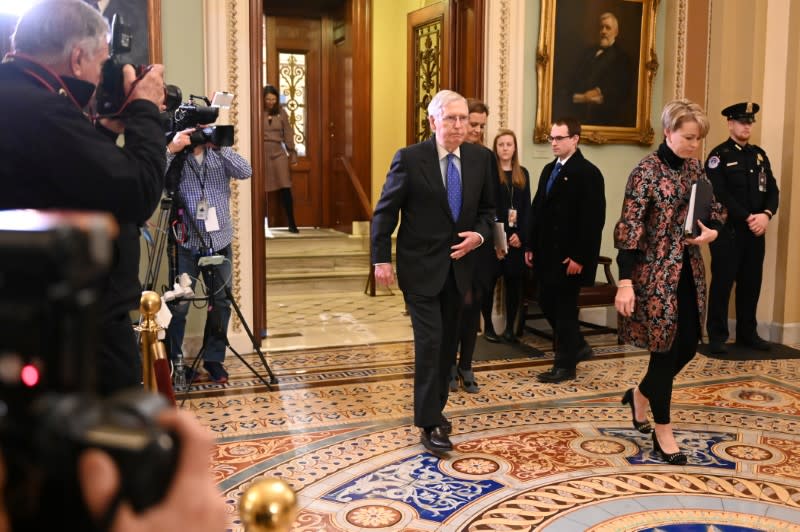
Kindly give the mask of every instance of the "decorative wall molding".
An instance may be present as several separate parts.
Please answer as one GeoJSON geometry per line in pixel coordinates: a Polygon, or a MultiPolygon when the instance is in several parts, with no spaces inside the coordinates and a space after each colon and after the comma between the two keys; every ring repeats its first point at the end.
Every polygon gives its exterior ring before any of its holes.
{"type": "Polygon", "coordinates": [[[686,55],[687,41],[688,9],[688,0],[679,0],[677,7],[677,25],[675,35],[674,47],[675,53],[675,82],[673,95],[675,99],[682,98],[685,96],[686,55]]]}
{"type": "MultiPolygon", "coordinates": [[[[250,101],[246,83],[242,86],[240,79],[247,78],[248,70],[240,61],[249,61],[249,54],[240,52],[248,47],[242,42],[248,38],[247,32],[242,30],[242,23],[247,24],[246,11],[243,19],[241,9],[247,9],[247,3],[239,0],[204,0],[205,92],[210,97],[216,91],[228,91],[234,95],[231,107],[220,111],[219,123],[233,125],[235,142],[233,149],[249,160],[249,120],[240,114],[240,107],[250,101]]],[[[243,285],[250,284],[242,277],[242,268],[249,266],[250,232],[250,211],[242,206],[248,205],[250,200],[250,180],[231,180],[231,221],[234,235],[231,245],[232,278],[231,289],[233,297],[242,309],[248,308],[243,300],[248,291],[243,285]]],[[[234,312],[230,325],[232,333],[229,338],[232,343],[238,342],[238,338],[244,331],[238,317],[234,312]]],[[[250,314],[243,310],[245,317],[250,314]]]]}
{"type": "MultiPolygon", "coordinates": [[[[239,207],[240,195],[240,188],[244,182],[249,187],[249,181],[231,180],[231,212],[234,237],[231,245],[232,257],[232,294],[237,301],[241,301],[241,249],[240,242],[241,212],[239,207]]],[[[228,83],[229,91],[238,96],[239,93],[238,48],[238,0],[227,0],[226,12],[230,15],[227,18],[227,30],[226,34],[229,54],[228,61],[228,83]]],[[[234,136],[235,142],[234,149],[238,150],[240,134],[239,119],[239,102],[241,98],[235,97],[229,111],[230,124],[234,126],[234,136]]],[[[234,312],[232,323],[233,332],[242,332],[242,325],[238,317],[234,312]]]]}
{"type": "MultiPolygon", "coordinates": [[[[487,59],[484,74],[484,99],[490,110],[484,141],[490,147],[495,134],[501,128],[509,128],[516,132],[518,139],[523,138],[524,98],[526,92],[525,79],[529,66],[525,64],[526,51],[524,46],[516,44],[525,42],[525,0],[487,0],[486,8],[485,29],[486,34],[484,55],[487,59]]],[[[521,154],[526,144],[521,142],[518,148],[521,154]]]]}
{"type": "MultiPolygon", "coordinates": [[[[501,0],[500,10],[499,25],[500,30],[498,48],[498,76],[499,80],[498,93],[498,124],[499,128],[508,128],[508,80],[509,54],[510,12],[509,4],[508,0],[501,0]]],[[[487,138],[487,143],[491,140],[487,138]]]]}

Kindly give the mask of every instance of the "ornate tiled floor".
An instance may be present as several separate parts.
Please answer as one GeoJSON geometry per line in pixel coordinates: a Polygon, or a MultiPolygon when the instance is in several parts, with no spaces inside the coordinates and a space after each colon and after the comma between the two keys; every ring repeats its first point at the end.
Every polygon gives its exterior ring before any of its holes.
{"type": "MultiPolygon", "coordinates": [[[[235,503],[254,479],[282,476],[298,492],[299,508],[293,531],[405,530],[538,530],[549,531],[688,530],[800,530],[800,359],[733,362],[698,355],[677,380],[672,407],[678,442],[690,455],[688,466],[667,466],[653,456],[651,440],[631,428],[629,410],[618,402],[624,390],[638,382],[647,364],[647,355],[628,346],[616,346],[610,336],[589,337],[598,356],[580,366],[576,381],[555,385],[538,384],[533,375],[550,365],[551,352],[543,358],[510,358],[476,363],[480,394],[452,393],[446,413],[454,425],[454,451],[440,458],[425,451],[412,424],[412,350],[410,342],[268,353],[269,362],[280,383],[269,392],[246,368],[230,357],[228,364],[233,378],[226,387],[200,382],[189,394],[185,405],[219,436],[213,469],[230,507],[229,529],[241,531],[235,503]]],[[[525,338],[547,352],[548,343],[525,338]]],[[[254,355],[246,358],[260,368],[254,355]]]]}

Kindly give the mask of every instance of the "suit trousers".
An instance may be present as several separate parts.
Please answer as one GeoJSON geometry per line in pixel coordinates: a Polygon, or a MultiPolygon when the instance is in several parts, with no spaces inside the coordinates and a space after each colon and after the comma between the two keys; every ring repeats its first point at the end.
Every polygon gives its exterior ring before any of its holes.
{"type": "Polygon", "coordinates": [[[557,339],[554,367],[572,370],[576,368],[578,352],[585,342],[579,330],[577,301],[580,290],[580,283],[579,276],[567,276],[562,264],[553,271],[549,272],[537,271],[539,279],[539,304],[557,339]]]}
{"type": "Polygon", "coordinates": [[[647,372],[639,386],[640,392],[649,400],[655,423],[660,424],[670,424],[670,407],[673,379],[695,356],[698,342],[700,328],[695,286],[688,258],[685,254],[677,293],[678,309],[677,332],[669,351],[663,352],[651,352],[647,372]]]}
{"type": "Polygon", "coordinates": [[[474,283],[472,287],[465,297],[462,309],[459,331],[458,364],[459,368],[466,370],[470,370],[476,345],[477,334],[480,327],[481,308],[483,296],[481,287],[474,283]]]}
{"type": "Polygon", "coordinates": [[[455,363],[463,297],[457,287],[452,266],[442,288],[438,294],[430,296],[404,292],[404,297],[411,319],[414,337],[415,357],[414,392],[414,424],[419,427],[427,428],[440,425],[448,397],[450,369],[455,363]]]}
{"type": "Polygon", "coordinates": [[[747,342],[755,338],[757,329],[756,311],[761,288],[765,250],[765,236],[756,237],[746,226],[738,224],[732,227],[726,226],[720,231],[719,238],[710,244],[711,257],[711,278],[707,326],[708,337],[712,341],[724,342],[729,338],[728,321],[728,310],[730,295],[735,281],[736,285],[736,339],[747,342]]]}

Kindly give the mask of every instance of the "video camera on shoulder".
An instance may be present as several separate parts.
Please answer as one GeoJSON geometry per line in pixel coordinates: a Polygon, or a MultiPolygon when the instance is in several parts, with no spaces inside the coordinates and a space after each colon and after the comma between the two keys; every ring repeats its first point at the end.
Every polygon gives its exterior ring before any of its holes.
{"type": "Polygon", "coordinates": [[[218,118],[220,108],[229,107],[233,98],[232,94],[225,92],[216,92],[212,101],[205,96],[190,95],[189,100],[176,108],[172,120],[172,134],[191,128],[197,128],[190,136],[192,147],[208,143],[218,147],[232,146],[234,142],[234,128],[230,125],[212,125],[218,118]]]}
{"type": "Polygon", "coordinates": [[[155,417],[169,405],[161,396],[134,389],[104,400],[95,396],[95,360],[99,328],[97,324],[99,294],[105,289],[106,273],[113,256],[111,243],[117,229],[112,217],[104,214],[31,211],[0,211],[0,447],[6,470],[5,503],[13,531],[64,529],[85,530],[95,529],[83,500],[77,474],[78,456],[87,448],[102,449],[112,457],[120,471],[120,496],[139,513],[162,500],[169,487],[177,465],[179,446],[177,435],[158,426],[155,417]]]}
{"type": "MultiPolygon", "coordinates": [[[[137,78],[143,77],[150,70],[150,65],[137,65],[128,60],[128,55],[131,51],[133,43],[133,36],[130,26],[126,25],[121,15],[115,14],[112,21],[111,28],[110,54],[102,69],[102,79],[96,90],[97,113],[102,116],[113,116],[119,113],[127,97],[124,88],[123,66],[130,64],[135,70],[137,78]]],[[[167,84],[164,89],[165,93],[165,103],[167,112],[172,112],[181,104],[182,96],[180,88],[174,85],[167,84]]]]}

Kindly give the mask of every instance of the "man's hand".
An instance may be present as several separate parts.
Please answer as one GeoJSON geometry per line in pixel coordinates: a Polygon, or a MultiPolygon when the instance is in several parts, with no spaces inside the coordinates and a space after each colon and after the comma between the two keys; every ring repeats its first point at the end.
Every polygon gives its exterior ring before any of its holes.
{"type": "Polygon", "coordinates": [[[525,251],[524,254],[524,261],[526,265],[530,268],[534,267],[533,266],[533,252],[531,251],[525,251]]]}
{"type": "Polygon", "coordinates": [[[395,278],[393,270],[391,263],[382,263],[380,264],[376,264],[374,269],[375,275],[376,283],[381,286],[388,286],[394,282],[395,278]]]}
{"type": "Polygon", "coordinates": [[[582,272],[583,266],[580,264],[572,260],[572,259],[568,257],[561,263],[566,265],[566,271],[567,275],[577,275],[582,272]]]}
{"type": "Polygon", "coordinates": [[[452,253],[450,254],[450,258],[454,260],[458,260],[463,257],[481,244],[481,237],[477,232],[469,231],[458,233],[458,236],[464,239],[461,243],[451,246],[452,253]]]}
{"type": "Polygon", "coordinates": [[[153,64],[149,69],[141,78],[137,80],[136,72],[132,65],[125,65],[123,68],[123,81],[125,93],[128,94],[128,101],[132,101],[138,99],[144,99],[153,102],[160,110],[164,110],[164,104],[165,94],[164,90],[165,84],[163,75],[164,73],[164,67],[160,64],[153,64]]]}
{"type": "Polygon", "coordinates": [[[508,242],[509,246],[516,248],[520,248],[522,244],[518,234],[514,233],[509,237],[508,242]]]}
{"type": "MultiPolygon", "coordinates": [[[[208,430],[201,426],[193,415],[185,411],[171,410],[160,417],[161,426],[175,429],[180,439],[180,455],[176,472],[169,490],[163,501],[137,515],[128,503],[122,501],[109,529],[113,532],[153,532],[167,530],[188,530],[203,532],[217,532],[224,529],[226,516],[225,503],[217,487],[209,467],[210,457],[214,441],[208,430]]],[[[97,519],[101,518],[119,489],[120,473],[110,456],[105,452],[90,448],[79,457],[78,474],[83,495],[90,513],[97,519]]]]}
{"type": "Polygon", "coordinates": [[[577,93],[573,94],[573,103],[583,103],[600,104],[604,103],[604,98],[602,92],[598,87],[594,88],[582,93],[577,93]]]}
{"type": "Polygon", "coordinates": [[[717,239],[718,231],[707,227],[702,222],[698,220],[698,225],[701,230],[701,234],[694,238],[687,238],[686,242],[692,245],[700,245],[710,243],[717,239]]]}
{"type": "Polygon", "coordinates": [[[766,230],[770,220],[766,213],[758,213],[756,214],[752,214],[746,219],[748,226],[752,233],[756,236],[762,236],[766,230]]]}
{"type": "Polygon", "coordinates": [[[176,133],[168,144],[167,149],[173,154],[177,154],[191,144],[191,135],[195,130],[195,128],[188,128],[176,133]]]}

